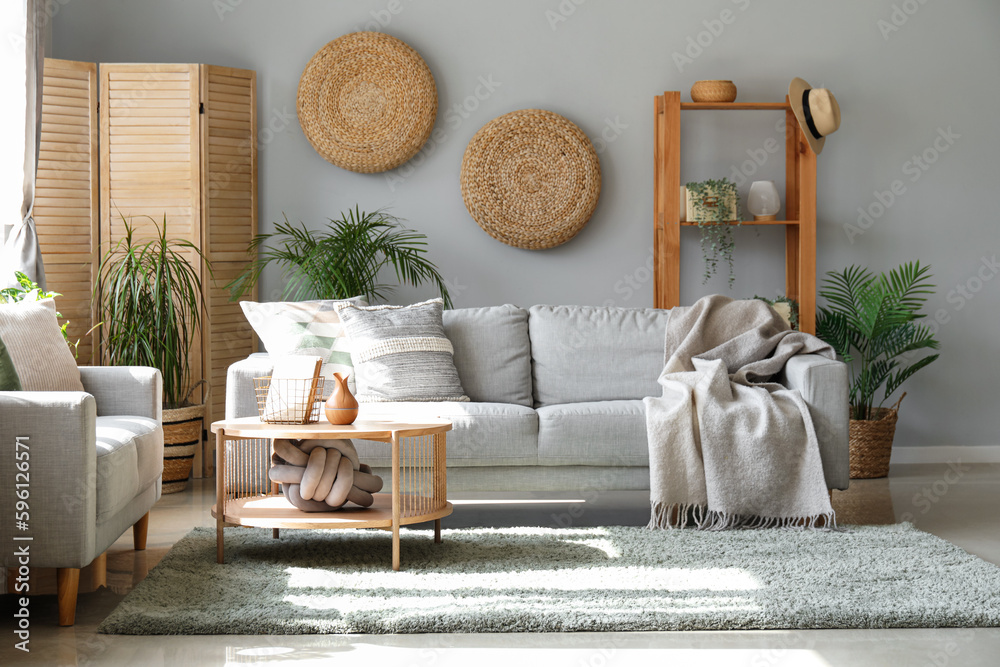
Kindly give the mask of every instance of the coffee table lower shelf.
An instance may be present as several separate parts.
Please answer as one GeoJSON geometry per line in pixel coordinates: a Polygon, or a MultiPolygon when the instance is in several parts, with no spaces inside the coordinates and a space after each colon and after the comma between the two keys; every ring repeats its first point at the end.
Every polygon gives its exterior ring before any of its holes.
{"type": "MultiPolygon", "coordinates": [[[[304,512],[294,507],[282,495],[271,495],[247,497],[229,500],[226,504],[226,511],[222,521],[233,525],[273,529],[274,538],[278,538],[278,529],[348,529],[375,528],[393,531],[392,550],[393,570],[399,570],[400,550],[398,530],[394,530],[391,492],[374,494],[374,504],[369,508],[354,507],[328,512],[304,512]]],[[[454,508],[450,502],[435,510],[420,508],[432,506],[431,498],[404,495],[402,500],[407,511],[400,513],[398,526],[403,526],[434,521],[434,543],[441,543],[441,524],[440,519],[451,514],[454,508]]],[[[224,562],[222,556],[223,533],[220,527],[217,537],[218,541],[219,563],[224,562]]],[[[213,517],[218,519],[218,505],[214,504],[211,511],[213,517]]]]}
{"type": "MultiPolygon", "coordinates": [[[[372,528],[392,529],[392,496],[388,493],[374,494],[374,504],[368,508],[354,507],[328,512],[304,512],[294,507],[281,495],[256,496],[229,500],[226,504],[225,522],[237,525],[268,528],[311,529],[372,528]]],[[[436,520],[451,514],[453,509],[451,502],[447,502],[439,510],[416,513],[400,513],[400,525],[408,525],[436,520]]],[[[417,497],[406,497],[406,503],[420,504],[420,500],[426,500],[429,506],[431,500],[417,497]]],[[[217,518],[217,505],[212,505],[212,516],[217,518]]]]}

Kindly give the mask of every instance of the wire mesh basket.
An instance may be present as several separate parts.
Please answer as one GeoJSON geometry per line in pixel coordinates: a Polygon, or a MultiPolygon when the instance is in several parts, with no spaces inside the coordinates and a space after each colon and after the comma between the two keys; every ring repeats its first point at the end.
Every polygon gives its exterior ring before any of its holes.
{"type": "Polygon", "coordinates": [[[324,382],[324,378],[301,378],[289,379],[267,376],[254,378],[254,387],[259,417],[262,422],[280,424],[304,424],[317,422],[322,412],[324,382]]]}

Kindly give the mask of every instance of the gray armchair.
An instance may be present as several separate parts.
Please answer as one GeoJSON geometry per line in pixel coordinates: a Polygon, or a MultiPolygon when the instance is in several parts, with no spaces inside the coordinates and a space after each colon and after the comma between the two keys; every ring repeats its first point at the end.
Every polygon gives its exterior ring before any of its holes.
{"type": "Polygon", "coordinates": [[[57,568],[59,625],[74,625],[80,569],[102,555],[131,525],[135,550],[145,549],[149,510],[160,497],[163,464],[162,381],[159,370],[143,367],[79,367],[85,391],[0,392],[0,535],[0,543],[13,547],[4,549],[0,562],[8,571],[8,591],[23,565],[14,551],[21,546],[28,546],[28,567],[57,568]],[[15,514],[21,499],[23,516],[15,514]]]}

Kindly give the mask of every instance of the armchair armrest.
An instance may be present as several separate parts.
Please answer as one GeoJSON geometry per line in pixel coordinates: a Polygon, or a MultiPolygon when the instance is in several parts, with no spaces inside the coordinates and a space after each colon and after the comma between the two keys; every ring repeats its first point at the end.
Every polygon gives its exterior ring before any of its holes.
{"type": "MultiPolygon", "coordinates": [[[[0,485],[0,507],[4,512],[0,525],[0,540],[7,545],[30,544],[31,567],[83,567],[95,557],[96,529],[96,400],[90,393],[69,391],[47,392],[20,391],[16,392],[0,392],[0,485]],[[15,510],[18,499],[27,503],[27,531],[15,526],[15,510]],[[13,542],[14,535],[33,537],[30,542],[13,542]],[[28,491],[25,498],[18,498],[18,492],[28,491]]],[[[0,562],[5,566],[14,566],[13,548],[4,549],[0,562]]]]}
{"type": "Polygon", "coordinates": [[[146,417],[162,421],[162,378],[159,370],[150,367],[134,366],[79,366],[82,382],[86,391],[96,397],[98,416],[130,415],[146,417]]]}
{"type": "Polygon", "coordinates": [[[256,417],[258,412],[253,382],[254,377],[269,376],[273,370],[273,364],[268,354],[264,353],[256,353],[229,366],[226,385],[226,418],[231,419],[245,417],[256,417]]]}
{"type": "Polygon", "coordinates": [[[790,389],[797,389],[809,408],[820,446],[820,450],[826,482],[829,489],[847,489],[849,484],[849,416],[848,401],[849,391],[848,370],[846,364],[817,355],[799,355],[789,359],[782,374],[778,378],[779,382],[790,389]]]}

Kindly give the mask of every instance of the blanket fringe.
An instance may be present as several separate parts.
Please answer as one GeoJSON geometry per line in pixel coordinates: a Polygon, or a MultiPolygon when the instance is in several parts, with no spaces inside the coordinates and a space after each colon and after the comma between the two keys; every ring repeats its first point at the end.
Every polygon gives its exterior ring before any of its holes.
{"type": "Polygon", "coordinates": [[[836,512],[832,510],[828,512],[806,517],[767,517],[735,514],[709,510],[706,505],[683,503],[668,504],[657,502],[651,502],[651,517],[647,529],[678,529],[689,527],[698,530],[715,531],[737,529],[757,529],[780,528],[795,530],[811,530],[841,532],[836,522],[836,512]]]}

